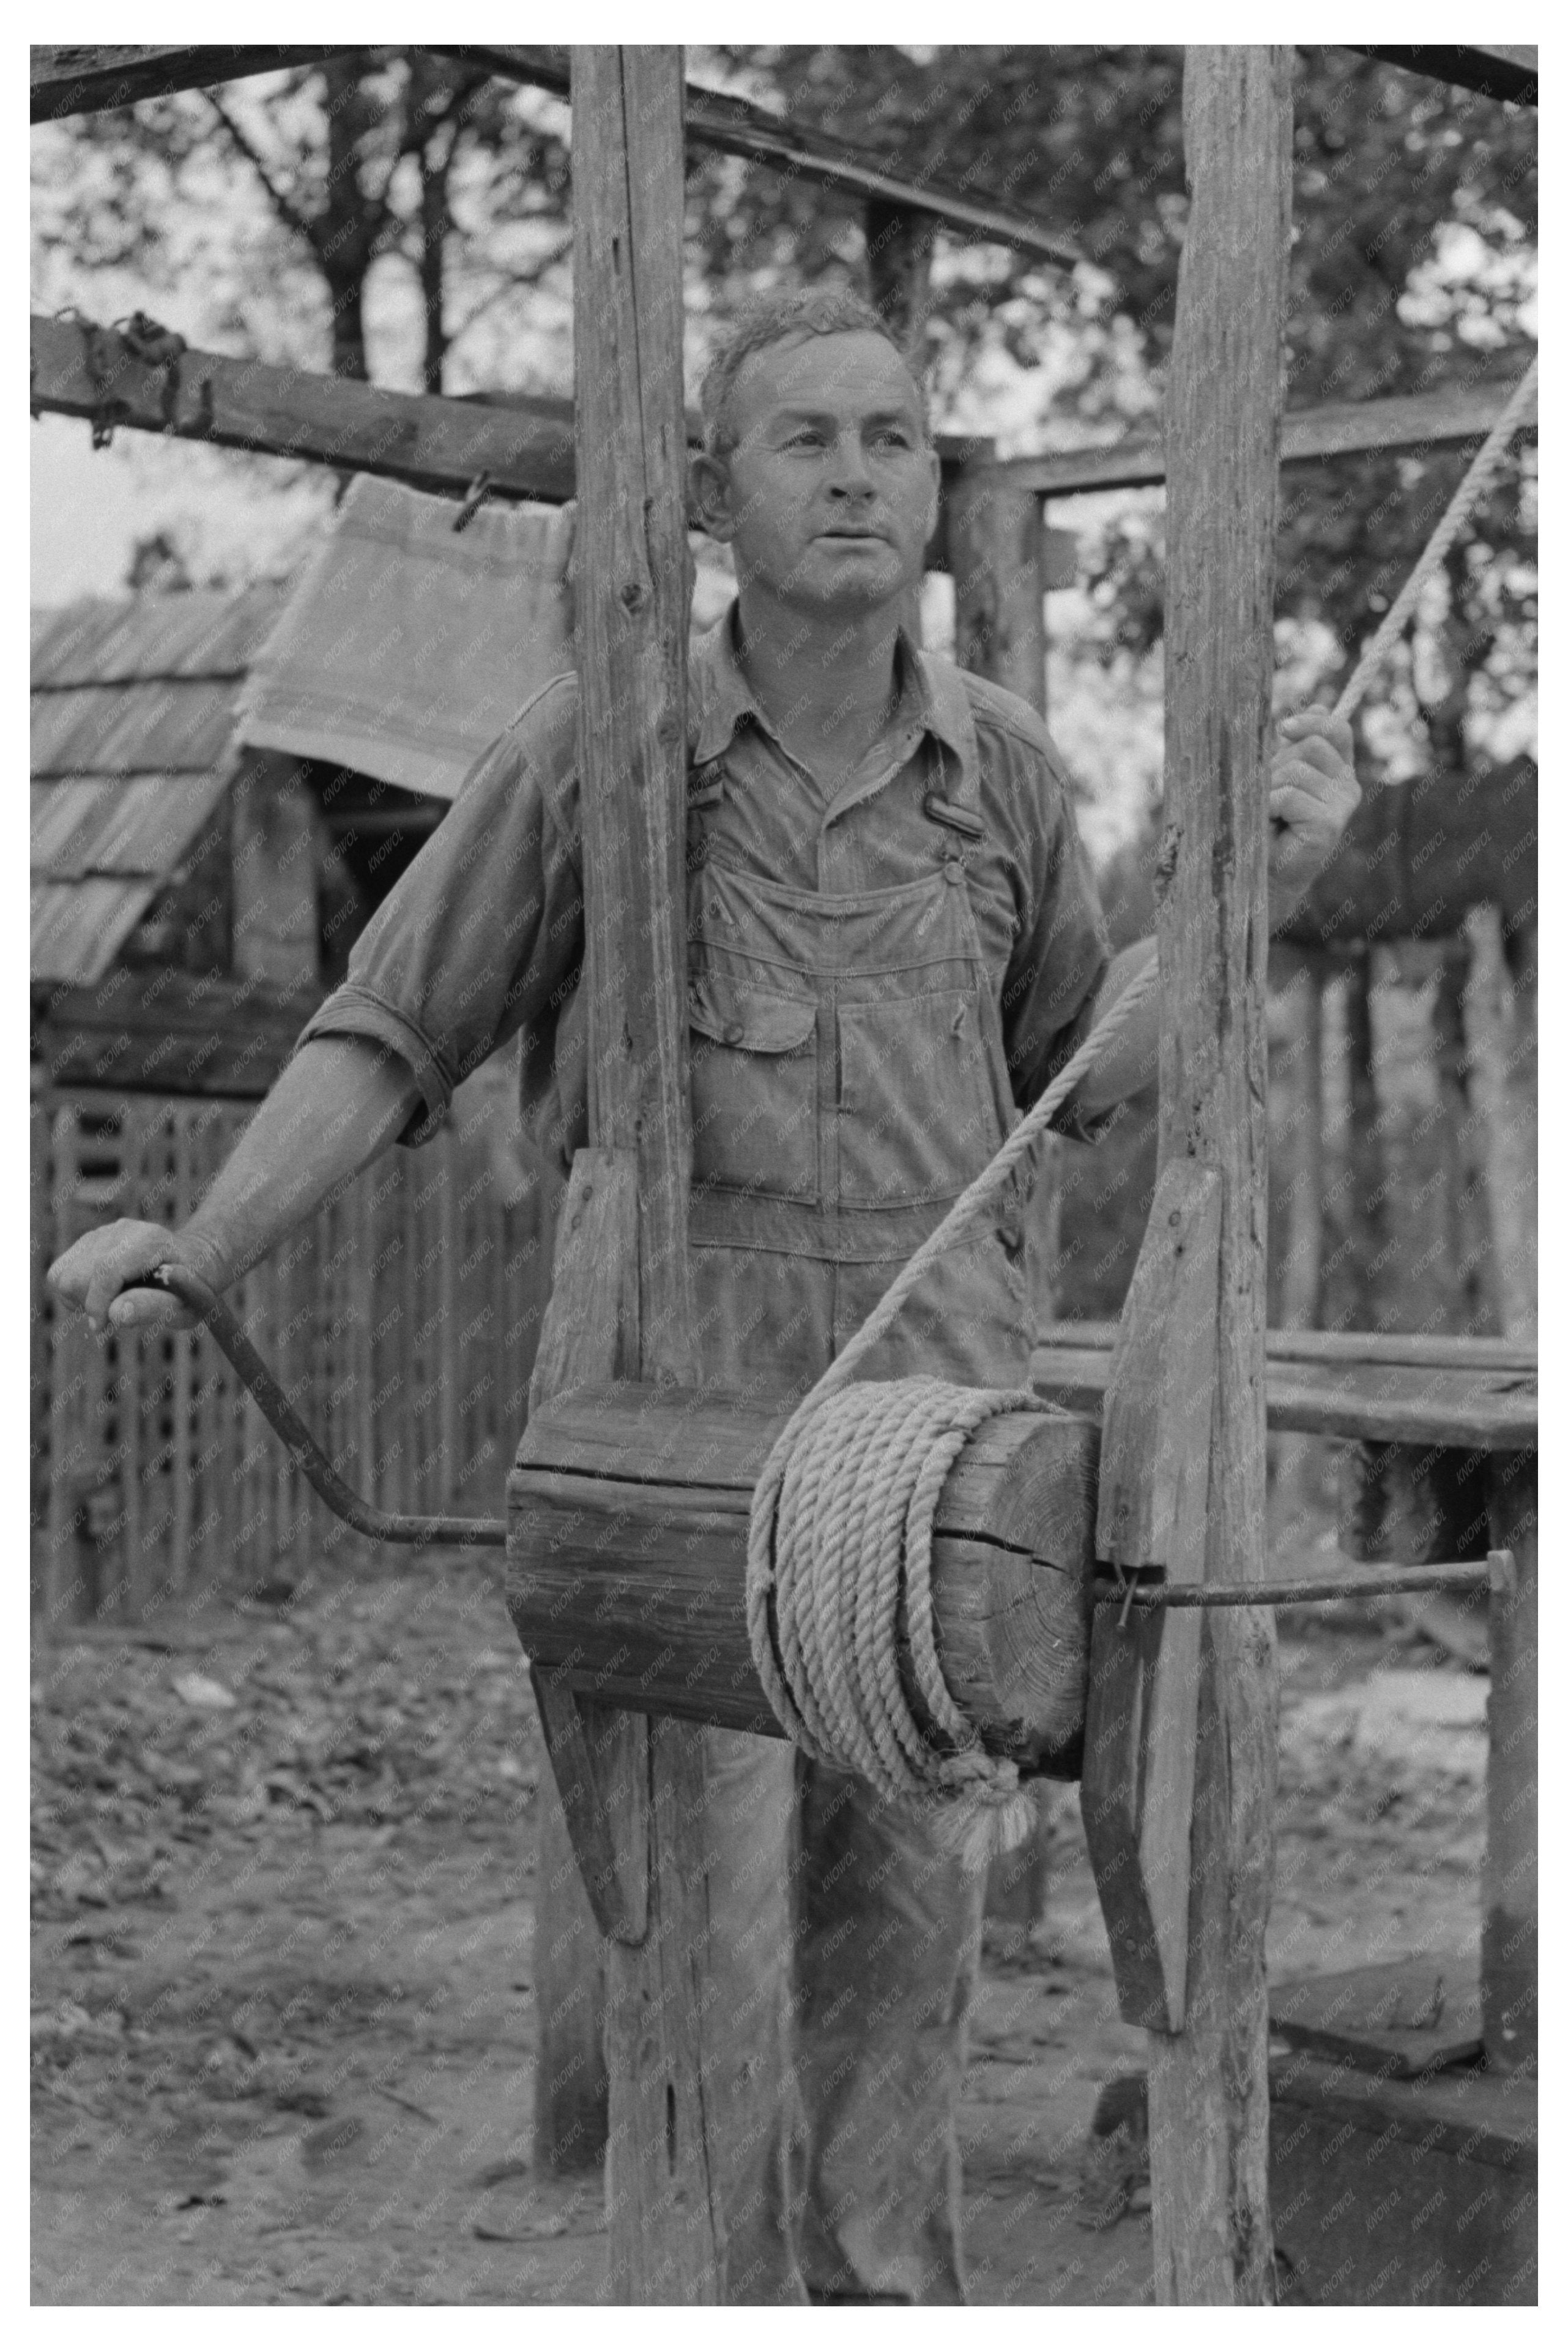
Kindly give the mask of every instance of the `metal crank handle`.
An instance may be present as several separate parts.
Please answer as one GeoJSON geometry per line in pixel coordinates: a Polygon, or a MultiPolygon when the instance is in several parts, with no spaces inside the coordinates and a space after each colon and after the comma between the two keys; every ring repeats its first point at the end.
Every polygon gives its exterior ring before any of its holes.
{"type": "Polygon", "coordinates": [[[354,1492],[336,1471],[268,1367],[216,1291],[195,1272],[178,1263],[166,1263],[132,1287],[154,1287],[176,1298],[202,1321],[308,1482],[335,1514],[357,1531],[375,1540],[396,1543],[505,1546],[505,1520],[388,1512],[374,1506],[354,1492]]]}
{"type": "Polygon", "coordinates": [[[1386,1596],[1431,1591],[1463,1591],[1486,1586],[1495,1594],[1509,1598],[1516,1589],[1517,1571],[1513,1552],[1506,1549],[1490,1551],[1485,1562],[1434,1563],[1419,1567],[1382,1567],[1362,1576],[1222,1583],[1145,1584],[1097,1576],[1092,1588],[1096,1605],[1119,1604],[1124,1624],[1130,1607],[1270,1606],[1322,1604],[1347,1598],[1386,1596]]]}

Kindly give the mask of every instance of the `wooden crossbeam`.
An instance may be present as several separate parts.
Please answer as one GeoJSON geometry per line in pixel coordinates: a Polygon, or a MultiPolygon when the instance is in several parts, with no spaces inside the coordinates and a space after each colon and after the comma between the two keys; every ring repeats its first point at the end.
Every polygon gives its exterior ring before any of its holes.
{"type": "MultiPolygon", "coordinates": [[[[685,93],[686,144],[735,154],[896,209],[934,217],[954,231],[1012,246],[1039,258],[1070,266],[1083,257],[1072,241],[1027,214],[926,176],[912,180],[869,161],[847,144],[816,130],[780,118],[747,99],[687,83],[685,93]]],[[[537,47],[469,47],[436,51],[482,65],[498,77],[547,88],[567,96],[566,51],[537,47]]]]}
{"type": "MultiPolygon", "coordinates": [[[[1482,440],[1500,414],[1514,386],[1452,385],[1425,393],[1304,407],[1284,416],[1281,463],[1296,464],[1355,454],[1398,450],[1423,453],[1426,449],[1482,440]]],[[[1165,445],[1159,438],[1141,437],[1105,446],[1000,461],[994,470],[1013,486],[1046,497],[1160,484],[1166,479],[1165,445]]],[[[1532,436],[1537,429],[1537,408],[1532,398],[1522,432],[1532,436]]]]}
{"type": "MultiPolygon", "coordinates": [[[[1533,1449],[1537,1440],[1539,1405],[1533,1362],[1502,1347],[1493,1362],[1479,1355],[1427,1356],[1417,1341],[1405,1363],[1355,1352],[1358,1333],[1341,1353],[1270,1353],[1265,1390],[1267,1426],[1273,1432],[1498,1453],[1533,1449]]],[[[1098,1343],[1061,1340],[1060,1328],[1048,1331],[1031,1358],[1031,1377],[1041,1393],[1078,1412],[1101,1411],[1112,1378],[1113,1349],[1110,1332],[1098,1343]]],[[[1291,1339],[1330,1338],[1336,1334],[1291,1333],[1291,1339]]]]}
{"type": "Polygon", "coordinates": [[[493,407],[476,402],[392,392],[351,381],[190,350],[165,363],[143,360],[123,336],[69,319],[34,316],[31,324],[31,404],[35,413],[57,413],[260,454],[316,462],[401,480],[417,488],[460,495],[483,473],[497,495],[559,502],[573,495],[576,475],[570,415],[559,402],[493,407]]]}
{"type": "Polygon", "coordinates": [[[193,88],[220,86],[237,79],[319,62],[344,53],[342,46],[33,45],[30,54],[30,120],[35,123],[116,109],[193,88]]]}
{"type": "MultiPolygon", "coordinates": [[[[344,46],[34,45],[31,54],[31,119],[34,122],[120,107],[191,88],[212,86],[345,54],[344,46]]],[[[831,179],[865,194],[888,194],[906,204],[901,182],[871,170],[821,133],[803,132],[742,98],[688,88],[687,139],[831,179]]],[[[1349,46],[1363,54],[1457,86],[1516,103],[1538,103],[1538,48],[1531,45],[1349,46]]],[[[439,54],[466,56],[500,77],[568,92],[565,53],[527,47],[460,47],[429,45],[439,54]]],[[[997,235],[996,225],[1020,220],[1009,210],[921,185],[919,202],[928,212],[956,206],[954,224],[997,235]]],[[[1051,238],[1050,257],[1075,257],[1066,240],[1051,238]]],[[[1022,223],[1031,235],[1043,235],[1035,223],[1022,223]]],[[[1009,227],[1001,241],[1013,241],[1017,229],[1009,227]]]]}
{"type": "MultiPolygon", "coordinates": [[[[122,335],[36,313],[31,319],[30,397],[34,413],[56,413],[231,448],[368,472],[440,494],[461,496],[485,473],[492,496],[559,503],[575,495],[576,469],[569,402],[543,396],[508,393],[504,405],[405,392],[191,349],[170,365],[141,360],[122,335]]],[[[1303,409],[1284,420],[1283,463],[1380,449],[1420,450],[1481,439],[1501,412],[1509,391],[1488,385],[1303,409]]],[[[936,436],[946,490],[942,524],[926,559],[930,569],[949,568],[947,508],[962,472],[967,496],[1060,496],[1164,481],[1164,444],[1142,438],[1107,448],[976,464],[980,444],[961,436],[936,436]]],[[[1533,402],[1523,431],[1537,431],[1533,402]]]]}
{"type": "MultiPolygon", "coordinates": [[[[1071,240],[1009,205],[925,176],[913,179],[862,157],[849,144],[781,117],[744,98],[688,84],[685,92],[687,146],[726,152],[862,199],[873,199],[937,219],[953,233],[1005,244],[1041,260],[1070,267],[1082,257],[1071,240]]],[[[31,54],[31,120],[35,122],[108,110],[189,89],[213,86],[354,52],[344,47],[228,47],[165,45],[159,47],[34,46],[31,54]]],[[[434,53],[466,62],[510,83],[538,87],[570,99],[570,58],[564,47],[426,45],[434,53]]]]}
{"type": "Polygon", "coordinates": [[[1471,45],[1382,46],[1349,45],[1362,54],[1440,81],[1501,100],[1531,107],[1538,105],[1538,48],[1534,46],[1471,45]]]}

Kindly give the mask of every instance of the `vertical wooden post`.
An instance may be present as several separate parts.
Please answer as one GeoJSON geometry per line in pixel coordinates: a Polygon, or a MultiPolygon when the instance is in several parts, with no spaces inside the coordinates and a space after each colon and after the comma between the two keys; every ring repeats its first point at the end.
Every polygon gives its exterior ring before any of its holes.
{"type": "Polygon", "coordinates": [[[960,665],[1010,689],[1043,715],[1045,701],[1044,560],[1045,538],[1040,503],[1032,492],[1012,486],[1007,476],[987,466],[990,444],[961,468],[948,502],[948,545],[956,602],[956,658],[960,665]]]}
{"type": "Polygon", "coordinates": [[[914,350],[922,339],[930,308],[930,261],[937,226],[932,215],[912,213],[891,202],[874,198],[866,203],[864,224],[867,260],[873,301],[899,338],[914,350]]]}
{"type": "MultiPolygon", "coordinates": [[[[1051,582],[1042,504],[1032,492],[1018,489],[988,465],[995,445],[985,442],[960,469],[947,501],[948,559],[955,587],[955,657],[959,665],[1020,695],[1043,717],[1046,705],[1046,645],[1043,597],[1051,582]]],[[[1029,1266],[1031,1306],[1037,1325],[1054,1317],[1054,1275],[1060,1208],[1059,1145],[1048,1137],[1035,1155],[1030,1173],[1029,1266]]]]}
{"type": "MultiPolygon", "coordinates": [[[[562,1217],[559,1278],[536,1367],[534,1396],[594,1373],[586,1357],[613,1352],[617,1368],[645,1379],[688,1380],[693,1373],[686,1212],[690,1142],[686,1061],[685,842],[686,569],[682,334],[684,180],[683,53],[679,47],[581,47],[572,51],[572,135],[581,805],[591,1149],[579,1155],[562,1217]],[[573,1249],[586,1220],[596,1225],[596,1248],[573,1249]]],[[[584,1726],[607,1800],[608,1827],[624,1886],[627,1940],[610,1947],[608,2021],[610,2290],[623,2304],[714,2304],[721,2295],[721,2234],[701,2067],[707,1957],[706,1890],[700,1864],[704,1773],[701,1733],[666,1719],[589,1715],[584,1726]]]]}
{"type": "MultiPolygon", "coordinates": [[[[958,664],[1018,694],[1043,716],[1045,703],[1045,541],[1040,502],[1031,492],[1018,490],[987,466],[995,446],[987,441],[962,465],[947,499],[948,558],[955,590],[955,657],[958,664]]],[[[988,1874],[985,1915],[988,1939],[1005,1954],[1019,1952],[1045,1912],[1050,1806],[1040,1804],[1037,1833],[1027,1850],[997,1856],[988,1874]]],[[[1060,1144],[1046,1136],[1035,1149],[1026,1178],[1029,1187],[1027,1252],[1030,1314],[1036,1329],[1054,1317],[1054,1279],[1060,1224],[1060,1144]]]]}
{"type": "Polygon", "coordinates": [[[1354,955],[1346,978],[1345,1021],[1349,1113],[1346,1135],[1346,1172],[1350,1180],[1347,1206],[1354,1240],[1349,1267],[1354,1284],[1354,1325],[1370,1331],[1381,1328],[1381,1280],[1377,1270],[1389,1222],[1372,1011],[1375,949],[1364,944],[1354,955]]]}
{"type": "MultiPolygon", "coordinates": [[[[891,202],[873,198],[866,203],[864,213],[866,256],[872,299],[894,336],[904,345],[918,381],[921,376],[925,330],[930,308],[930,263],[936,225],[931,216],[912,213],[891,202]]],[[[913,587],[905,592],[899,618],[915,643],[923,643],[922,599],[919,586],[913,587]]]]}
{"type": "Polygon", "coordinates": [[[232,961],[235,975],[284,987],[318,978],[319,964],[318,881],[324,851],[325,827],[318,803],[293,760],[277,754],[253,751],[240,761],[231,793],[232,906],[232,961]]]}
{"type": "Polygon", "coordinates": [[[1050,522],[1050,505],[1041,498],[1036,502],[1038,523],[1037,573],[1041,600],[1038,666],[1038,700],[1035,705],[1042,719],[1049,718],[1048,642],[1043,602],[1044,593],[1053,587],[1073,584],[1076,569],[1074,534],[1054,530],[1050,522]],[[1065,550],[1066,570],[1061,569],[1059,559],[1065,550]]]}
{"type": "Polygon", "coordinates": [[[1489,1185],[1502,1322],[1507,1336],[1533,1337],[1537,1329],[1538,990],[1538,945],[1534,922],[1514,935],[1500,968],[1493,964],[1500,994],[1494,1131],[1489,1185]]]}
{"type": "Polygon", "coordinates": [[[1273,1196],[1281,1212],[1282,1228],[1276,1254],[1279,1275],[1278,1321],[1286,1329],[1316,1329],[1320,1317],[1323,1177],[1322,1032],[1320,959],[1312,950],[1274,949],[1274,960],[1281,983],[1281,994],[1293,1014],[1281,1071],[1286,1108],[1275,1125],[1280,1145],[1273,1172],[1281,1180],[1273,1196]]]}
{"type": "MultiPolygon", "coordinates": [[[[1291,1015],[1279,1069],[1270,1068],[1270,1251],[1277,1279],[1277,1320],[1285,1329],[1317,1329],[1321,1319],[1324,1182],[1322,956],[1315,951],[1274,946],[1270,962],[1291,1015]]],[[[1321,1482],[1321,1446],[1312,1437],[1280,1436],[1271,1440],[1278,1513],[1281,1528],[1301,1522],[1321,1482]]]]}
{"type": "Polygon", "coordinates": [[[1448,1230],[1447,1254],[1454,1287],[1457,1328],[1469,1332],[1486,1330],[1489,1241],[1486,1227],[1484,1120],[1478,1096],[1465,1021],[1465,998],[1471,958],[1469,939],[1463,932],[1442,945],[1433,1009],[1434,1069],[1440,1112],[1439,1133],[1445,1157],[1444,1202],[1448,1230]]]}
{"type": "Polygon", "coordinates": [[[1489,1457],[1491,1540],[1513,1552],[1517,1581],[1511,1593],[1493,1593],[1490,1606],[1488,1832],[1484,1864],[1481,1970],[1483,2031],[1488,2065],[1500,2072],[1533,2072],[1538,2059],[1538,1464],[1534,1454],[1489,1457]]]}
{"type": "MultiPolygon", "coordinates": [[[[1534,1456],[1503,1456],[1490,1462],[1493,1541],[1513,1550],[1517,1571],[1516,1590],[1491,1599],[1487,1850],[1483,1879],[1482,1982],[1483,2026],[1489,2064],[1507,2071],[1534,2069],[1538,2047],[1538,1581],[1537,1461],[1534,1456]]],[[[1512,1015],[1504,1029],[1506,1057],[1497,1072],[1490,1187],[1500,1301],[1507,1336],[1534,1339],[1537,1330],[1537,935],[1533,925],[1512,945],[1512,1015]]]]}
{"type": "Polygon", "coordinates": [[[30,1325],[29,1334],[30,1464],[30,1558],[32,1609],[37,1615],[44,1603],[50,1476],[48,1453],[51,1299],[44,1275],[56,1252],[53,1243],[51,1164],[52,1106],[47,1094],[34,1093],[29,1105],[29,1161],[30,1325]]]}
{"type": "MultiPolygon", "coordinates": [[[[1273,607],[1284,304],[1291,205],[1291,49],[1283,47],[1193,47],[1186,51],[1183,120],[1191,206],[1180,272],[1168,406],[1166,816],[1176,863],[1161,916],[1161,1165],[1214,1169],[1219,1177],[1218,1316],[1204,1574],[1217,1580],[1256,1578],[1264,1569],[1266,774],[1273,665],[1273,607]]],[[[1268,2188],[1268,2030],[1263,1946],[1270,1888],[1277,1695],[1271,1620],[1229,1609],[1204,1616],[1194,1782],[1185,2019],[1181,2032],[1151,2033],[1150,2113],[1156,2298],[1165,2303],[1258,2304],[1275,2297],[1268,2188]]]]}

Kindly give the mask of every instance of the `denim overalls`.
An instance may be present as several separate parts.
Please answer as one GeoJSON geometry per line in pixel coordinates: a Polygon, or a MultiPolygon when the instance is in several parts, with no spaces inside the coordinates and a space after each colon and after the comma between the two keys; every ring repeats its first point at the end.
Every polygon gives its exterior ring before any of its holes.
{"type": "MultiPolygon", "coordinates": [[[[842,896],[781,886],[746,865],[726,827],[723,759],[692,771],[688,840],[689,993],[694,1165],[690,1228],[693,1283],[704,1377],[805,1389],[860,1325],[895,1272],[994,1153],[1014,1118],[995,992],[970,902],[970,871],[987,848],[972,790],[936,750],[928,792],[929,870],[908,884],[842,896]]],[[[708,1733],[708,1829],[716,1985],[714,2113],[720,2144],[727,2298],[745,2303],[826,2298],[960,2301],[956,2113],[985,1884],[937,1852],[925,1831],[878,1803],[859,1783],[812,1766],[776,1742],[708,1733]]],[[[1020,1212],[1016,1202],[991,1232],[943,1258],[867,1367],[866,1377],[933,1372],[976,1385],[1024,1384],[1029,1354],[1020,1212]]]]}

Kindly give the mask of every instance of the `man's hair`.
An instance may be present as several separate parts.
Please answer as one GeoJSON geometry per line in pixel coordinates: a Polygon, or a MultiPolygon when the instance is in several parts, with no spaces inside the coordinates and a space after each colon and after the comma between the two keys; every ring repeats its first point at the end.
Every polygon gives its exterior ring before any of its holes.
{"type": "Polygon", "coordinates": [[[822,336],[848,332],[871,332],[887,341],[909,368],[920,400],[923,430],[926,424],[924,391],[909,350],[876,308],[851,288],[834,287],[776,292],[756,300],[739,315],[722,340],[704,376],[699,394],[706,450],[711,456],[727,457],[737,441],[730,411],[733,386],[752,356],[774,344],[800,336],[822,336]]]}

